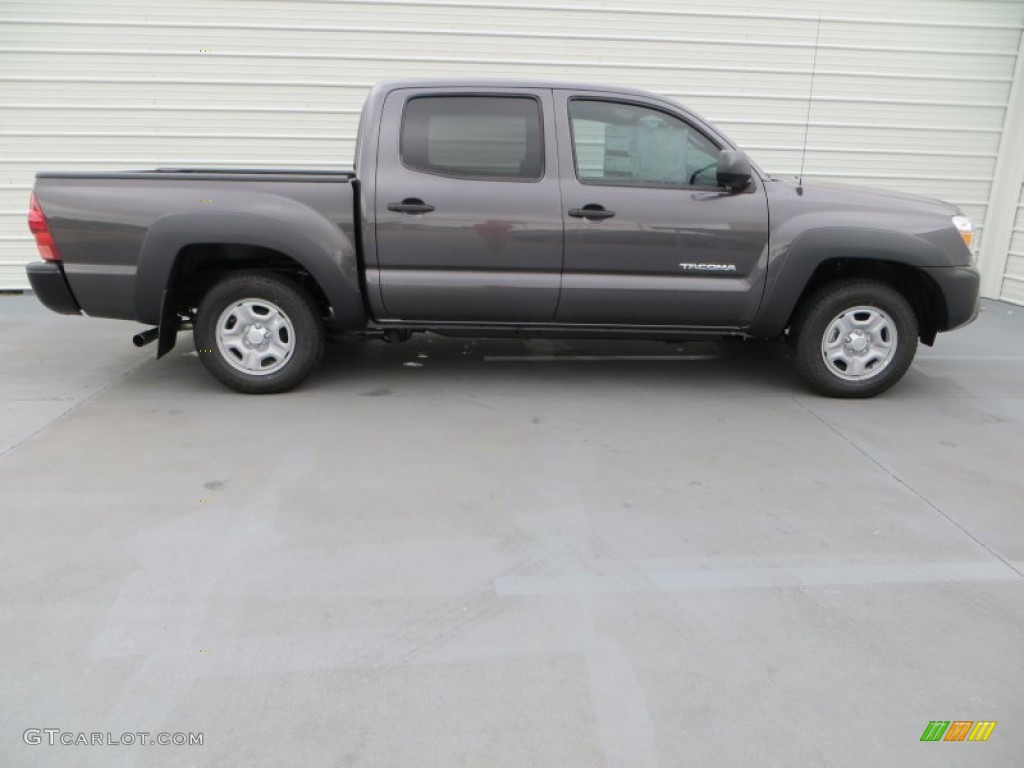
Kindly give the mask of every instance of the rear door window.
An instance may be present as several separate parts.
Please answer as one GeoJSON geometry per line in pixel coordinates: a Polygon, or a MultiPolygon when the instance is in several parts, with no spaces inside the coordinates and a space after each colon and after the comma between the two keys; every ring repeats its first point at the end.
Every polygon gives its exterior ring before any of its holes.
{"type": "Polygon", "coordinates": [[[534,97],[500,96],[426,96],[411,98],[405,108],[401,128],[400,151],[403,164],[412,170],[448,176],[481,179],[532,181],[543,177],[543,144],[540,105],[534,97]]]}

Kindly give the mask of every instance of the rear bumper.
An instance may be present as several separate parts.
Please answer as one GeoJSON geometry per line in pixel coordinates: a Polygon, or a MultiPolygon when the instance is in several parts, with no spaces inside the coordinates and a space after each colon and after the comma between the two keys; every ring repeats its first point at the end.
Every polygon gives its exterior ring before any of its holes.
{"type": "Polygon", "coordinates": [[[52,262],[33,262],[28,265],[26,269],[31,288],[44,306],[57,313],[74,315],[81,314],[81,310],[70,289],[60,264],[52,262]]]}
{"type": "Polygon", "coordinates": [[[946,311],[944,324],[937,330],[948,331],[967,324],[974,320],[978,314],[980,277],[978,270],[974,265],[967,266],[940,268],[929,268],[924,270],[934,281],[942,293],[946,311]]]}

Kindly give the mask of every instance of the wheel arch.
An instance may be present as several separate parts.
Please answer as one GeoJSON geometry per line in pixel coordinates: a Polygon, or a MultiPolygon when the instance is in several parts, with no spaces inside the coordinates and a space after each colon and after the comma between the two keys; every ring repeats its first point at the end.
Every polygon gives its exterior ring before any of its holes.
{"type": "Polygon", "coordinates": [[[933,243],[912,235],[887,231],[835,228],[809,231],[795,240],[785,253],[776,255],[769,267],[769,274],[761,310],[750,330],[752,336],[775,338],[785,333],[804,300],[824,285],[842,279],[855,278],[876,280],[897,289],[911,304],[917,317],[922,342],[931,345],[938,331],[946,325],[945,299],[936,281],[922,268],[942,263],[943,255],[933,243]]]}
{"type": "Polygon", "coordinates": [[[809,279],[787,319],[785,328],[789,327],[804,301],[824,286],[846,279],[858,279],[872,280],[892,287],[908,300],[917,318],[920,340],[930,347],[933,343],[940,327],[944,327],[946,309],[941,291],[933,278],[923,271],[899,262],[864,258],[860,259],[828,259],[819,264],[809,279]]]}
{"type": "Polygon", "coordinates": [[[365,326],[368,317],[361,288],[357,252],[353,243],[344,233],[308,208],[309,213],[295,222],[244,212],[173,214],[161,218],[150,227],[143,243],[139,262],[135,301],[137,318],[143,322],[159,324],[162,328],[175,320],[181,296],[178,290],[195,290],[189,280],[199,274],[214,276],[235,268],[255,269],[268,268],[289,269],[308,276],[312,292],[325,303],[331,314],[331,322],[339,327],[356,329],[365,326]]]}

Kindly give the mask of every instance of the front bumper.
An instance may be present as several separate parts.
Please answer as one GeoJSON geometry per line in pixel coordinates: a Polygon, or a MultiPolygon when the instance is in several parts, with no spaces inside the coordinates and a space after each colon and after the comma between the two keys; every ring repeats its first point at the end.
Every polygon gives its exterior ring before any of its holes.
{"type": "Polygon", "coordinates": [[[74,315],[81,314],[81,310],[72,293],[59,263],[42,261],[28,264],[26,270],[31,287],[43,305],[57,313],[74,315]]]}
{"type": "Polygon", "coordinates": [[[971,265],[959,267],[929,268],[924,270],[934,281],[942,293],[946,310],[944,321],[938,330],[943,331],[951,330],[967,324],[974,320],[978,314],[979,300],[980,274],[976,266],[971,265]]]}

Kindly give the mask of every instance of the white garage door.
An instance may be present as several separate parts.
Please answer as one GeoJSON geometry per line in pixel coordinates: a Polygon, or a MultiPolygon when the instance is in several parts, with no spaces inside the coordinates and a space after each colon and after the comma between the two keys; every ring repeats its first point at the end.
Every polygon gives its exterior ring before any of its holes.
{"type": "Polygon", "coordinates": [[[668,0],[559,0],[555,2],[484,2],[429,0],[358,2],[250,0],[3,0],[0,20],[0,288],[24,287],[23,265],[36,257],[24,223],[27,197],[35,170],[117,168],[181,165],[334,167],[351,164],[358,109],[370,84],[383,78],[447,75],[540,76],[639,86],[675,96],[722,126],[770,172],[793,175],[799,170],[818,15],[822,15],[805,175],[929,194],[956,202],[980,224],[984,217],[1024,15],[1024,3],[989,0],[823,0],[805,3],[668,0]]]}

